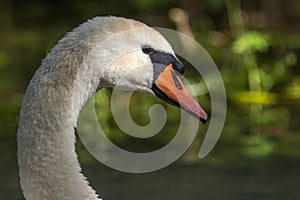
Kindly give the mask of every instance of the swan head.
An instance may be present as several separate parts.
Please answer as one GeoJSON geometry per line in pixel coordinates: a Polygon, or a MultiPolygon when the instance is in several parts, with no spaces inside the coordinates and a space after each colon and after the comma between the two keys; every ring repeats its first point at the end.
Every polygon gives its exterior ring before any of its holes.
{"type": "Polygon", "coordinates": [[[171,46],[168,42],[162,35],[152,28],[140,22],[118,17],[100,17],[91,20],[78,27],[80,29],[85,29],[84,33],[89,33],[87,37],[92,38],[90,43],[92,47],[85,59],[88,66],[92,68],[99,68],[92,74],[100,75],[101,81],[97,87],[99,89],[103,87],[113,87],[125,90],[133,90],[150,94],[159,98],[186,111],[204,123],[207,121],[207,115],[201,107],[187,91],[180,78],[185,69],[183,65],[176,56],[171,46]]]}

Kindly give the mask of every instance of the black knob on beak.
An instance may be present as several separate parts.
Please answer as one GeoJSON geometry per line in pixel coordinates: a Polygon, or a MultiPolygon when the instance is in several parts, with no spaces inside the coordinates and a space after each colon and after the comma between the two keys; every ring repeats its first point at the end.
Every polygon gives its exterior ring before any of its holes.
{"type": "Polygon", "coordinates": [[[174,61],[176,62],[172,62],[173,68],[173,69],[182,75],[184,74],[185,69],[183,64],[179,61],[174,61]]]}

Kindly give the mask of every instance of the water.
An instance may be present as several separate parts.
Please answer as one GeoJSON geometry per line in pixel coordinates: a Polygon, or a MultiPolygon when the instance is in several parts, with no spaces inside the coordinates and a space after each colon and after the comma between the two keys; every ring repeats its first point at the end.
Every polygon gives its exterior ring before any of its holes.
{"type": "MultiPolygon", "coordinates": [[[[88,158],[92,161],[82,165],[84,173],[88,178],[91,184],[105,200],[130,200],[134,199],[151,200],[171,200],[226,199],[239,199],[246,200],[254,199],[271,200],[300,199],[300,160],[278,158],[256,161],[237,158],[229,162],[213,162],[207,158],[192,164],[184,164],[178,161],[170,166],[159,171],[143,174],[132,174],[120,172],[104,166],[91,158],[88,158]]],[[[0,169],[0,200],[18,200],[23,199],[20,189],[18,181],[16,158],[16,145],[14,139],[0,139],[0,158],[1,162],[0,169]]],[[[214,156],[214,152],[208,156],[214,156]]]]}

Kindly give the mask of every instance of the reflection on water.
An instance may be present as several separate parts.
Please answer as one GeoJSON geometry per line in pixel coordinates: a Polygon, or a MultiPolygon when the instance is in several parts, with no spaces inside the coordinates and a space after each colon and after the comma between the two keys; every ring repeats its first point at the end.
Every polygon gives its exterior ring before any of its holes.
{"type": "MultiPolygon", "coordinates": [[[[242,160],[237,158],[234,162],[229,162],[225,164],[220,164],[213,163],[207,159],[203,159],[198,163],[187,165],[178,162],[168,167],[156,172],[141,174],[130,174],[116,171],[106,167],[96,161],[82,165],[84,172],[96,190],[101,192],[102,197],[106,200],[127,200],[132,199],[155,200],[174,200],[221,199],[281,199],[300,199],[300,193],[299,187],[300,183],[300,162],[292,159],[275,159],[264,161],[252,161],[242,160]]],[[[18,182],[16,159],[16,145],[15,140],[1,139],[0,144],[0,181],[0,200],[12,200],[23,199],[18,182]]],[[[214,156],[213,153],[208,156],[214,156]]]]}

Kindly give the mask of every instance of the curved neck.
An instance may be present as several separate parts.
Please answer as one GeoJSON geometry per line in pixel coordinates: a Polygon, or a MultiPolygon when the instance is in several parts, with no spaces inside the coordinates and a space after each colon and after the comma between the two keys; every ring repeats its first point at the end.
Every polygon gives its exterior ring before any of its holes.
{"type": "Polygon", "coordinates": [[[41,66],[32,79],[26,93],[21,111],[18,132],[18,161],[21,186],[24,194],[27,200],[44,199],[52,199],[93,200],[98,199],[94,191],[89,185],[81,171],[75,150],[75,139],[74,129],[79,112],[82,106],[94,91],[96,86],[91,87],[89,84],[82,84],[79,74],[81,63],[79,58],[77,58],[78,63],[66,62],[66,58],[63,53],[56,53],[54,49],[46,58],[41,66]]]}

